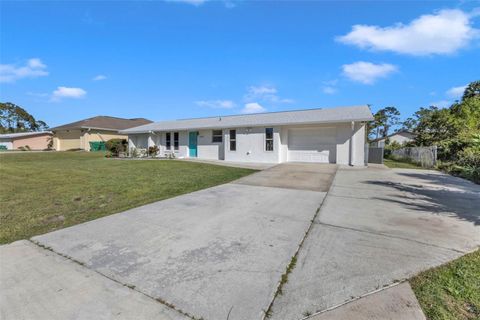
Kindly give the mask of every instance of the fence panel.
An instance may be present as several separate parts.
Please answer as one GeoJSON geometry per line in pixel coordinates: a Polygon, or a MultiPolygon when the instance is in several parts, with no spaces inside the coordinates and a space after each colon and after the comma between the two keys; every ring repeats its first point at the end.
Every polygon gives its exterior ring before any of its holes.
{"type": "Polygon", "coordinates": [[[382,147],[369,147],[368,150],[368,163],[370,163],[383,164],[384,152],[384,148],[382,147]]]}
{"type": "Polygon", "coordinates": [[[417,163],[426,168],[430,168],[435,166],[437,162],[437,146],[432,146],[430,147],[407,147],[392,151],[392,156],[395,158],[406,159],[413,162],[417,163]]]}

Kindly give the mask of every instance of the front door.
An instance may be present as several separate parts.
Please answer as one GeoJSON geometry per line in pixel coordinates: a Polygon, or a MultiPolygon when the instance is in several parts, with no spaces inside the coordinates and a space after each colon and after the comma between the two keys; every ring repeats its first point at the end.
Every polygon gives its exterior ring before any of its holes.
{"type": "Polygon", "coordinates": [[[197,157],[197,142],[198,132],[189,132],[189,156],[192,157],[197,157]]]}

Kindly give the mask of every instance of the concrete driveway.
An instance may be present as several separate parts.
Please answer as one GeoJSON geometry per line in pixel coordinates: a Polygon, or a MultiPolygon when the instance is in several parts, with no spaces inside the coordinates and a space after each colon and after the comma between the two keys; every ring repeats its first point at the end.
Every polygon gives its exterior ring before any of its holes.
{"type": "Polygon", "coordinates": [[[392,170],[384,168],[355,169],[346,167],[292,163],[273,167],[231,183],[166,200],[44,235],[32,238],[39,246],[22,251],[23,242],[4,246],[0,250],[0,260],[11,258],[7,273],[2,270],[2,286],[9,280],[8,313],[2,312],[2,318],[13,318],[21,312],[38,315],[30,318],[41,319],[45,312],[60,305],[67,309],[57,317],[48,313],[47,319],[81,319],[76,312],[97,300],[97,313],[105,318],[123,318],[116,315],[107,317],[109,310],[119,310],[119,314],[128,319],[128,310],[135,308],[145,300],[145,309],[137,318],[177,319],[242,320],[262,319],[270,307],[272,319],[297,320],[379,290],[390,287],[418,272],[448,261],[480,246],[480,186],[433,171],[415,170],[392,170]],[[74,265],[78,270],[68,277],[49,260],[39,266],[39,254],[46,260],[50,254],[60,259],[63,267],[74,265]],[[75,288],[88,288],[91,283],[92,299],[75,301],[75,288]],[[294,255],[298,261],[278,293],[278,285],[294,255]],[[51,288],[59,288],[67,292],[69,304],[65,306],[63,293],[56,293],[51,288]],[[44,291],[48,293],[42,308],[38,307],[38,298],[44,291]],[[36,281],[25,280],[22,274],[37,274],[36,281]],[[90,281],[84,284],[81,280],[88,276],[90,281]],[[72,289],[69,279],[77,285],[72,289]],[[37,303],[25,304],[26,299],[37,303]]]}
{"type": "MultiPolygon", "coordinates": [[[[335,179],[318,215],[299,253],[297,265],[290,275],[281,295],[274,302],[272,319],[298,319],[342,304],[372,292],[397,284],[421,271],[441,264],[476,249],[480,244],[480,186],[436,171],[377,168],[360,169],[342,168],[337,171],[335,179]]],[[[376,319],[399,319],[405,316],[400,314],[391,315],[391,311],[376,319]]],[[[338,314],[334,313],[321,319],[335,319],[338,314]]],[[[359,314],[353,313],[343,319],[357,318],[359,314]]]]}
{"type": "Polygon", "coordinates": [[[179,317],[183,314],[206,319],[226,319],[229,313],[231,319],[261,319],[272,300],[282,275],[309,227],[328,189],[336,170],[336,165],[316,165],[284,164],[255,174],[235,182],[162,201],[34,238],[33,241],[82,264],[86,267],[144,294],[178,311],[179,317]],[[295,174],[303,178],[295,180],[295,174]]]}

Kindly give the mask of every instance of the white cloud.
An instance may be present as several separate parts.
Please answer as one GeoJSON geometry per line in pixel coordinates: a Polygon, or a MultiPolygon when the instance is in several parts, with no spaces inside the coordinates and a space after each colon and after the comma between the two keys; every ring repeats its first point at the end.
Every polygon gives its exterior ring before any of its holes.
{"type": "Polygon", "coordinates": [[[96,76],[91,80],[95,81],[99,81],[107,79],[107,76],[103,75],[100,75],[102,74],[96,76]]]}
{"type": "Polygon", "coordinates": [[[322,93],[330,95],[337,93],[338,92],[337,87],[336,87],[338,83],[338,79],[334,79],[334,80],[323,81],[322,93]]]}
{"type": "Polygon", "coordinates": [[[373,84],[377,79],[384,78],[398,70],[398,69],[395,65],[385,63],[379,64],[370,63],[370,62],[359,61],[351,64],[346,64],[342,66],[343,74],[348,78],[353,81],[359,82],[365,84],[373,84]]]}
{"type": "Polygon", "coordinates": [[[445,54],[451,54],[468,45],[473,39],[478,38],[480,31],[472,27],[472,19],[475,14],[469,14],[457,9],[451,10],[441,10],[434,14],[423,15],[407,24],[400,23],[387,27],[382,27],[371,25],[354,25],[350,33],[336,38],[337,41],[347,44],[354,45],[363,49],[370,49],[384,51],[390,51],[403,54],[416,55],[445,54]]]}
{"type": "Polygon", "coordinates": [[[195,103],[199,106],[204,107],[224,109],[230,109],[235,107],[235,103],[233,101],[229,100],[202,100],[200,101],[196,101],[195,103]]]}
{"type": "Polygon", "coordinates": [[[81,88],[67,87],[60,86],[54,91],[53,91],[51,99],[53,101],[58,101],[64,98],[71,98],[76,99],[83,98],[86,94],[87,92],[81,88]]]}
{"type": "Polygon", "coordinates": [[[331,95],[337,93],[337,89],[335,87],[331,86],[326,86],[322,87],[322,92],[325,94],[327,94],[331,95]]]}
{"type": "Polygon", "coordinates": [[[277,91],[276,87],[272,86],[264,85],[266,86],[251,86],[247,88],[247,93],[245,94],[244,99],[246,102],[261,101],[269,102],[274,103],[292,103],[295,101],[291,99],[281,98],[277,95],[277,91]]]}
{"type": "Polygon", "coordinates": [[[265,112],[267,111],[265,108],[258,103],[256,102],[252,102],[250,103],[246,103],[244,107],[241,111],[241,113],[248,114],[265,112]]]}
{"type": "Polygon", "coordinates": [[[449,108],[452,103],[451,101],[447,100],[439,100],[441,101],[431,102],[430,104],[431,106],[435,106],[439,108],[449,108]]]}
{"type": "Polygon", "coordinates": [[[10,82],[14,82],[20,79],[25,78],[34,78],[43,76],[47,76],[49,74],[46,70],[47,66],[43,64],[41,60],[37,58],[33,58],[28,60],[24,66],[17,66],[13,64],[0,64],[0,82],[5,83],[10,82]]]}
{"type": "Polygon", "coordinates": [[[449,97],[454,98],[460,98],[463,94],[467,86],[468,85],[464,85],[464,86],[453,87],[446,91],[446,93],[449,97]]]}

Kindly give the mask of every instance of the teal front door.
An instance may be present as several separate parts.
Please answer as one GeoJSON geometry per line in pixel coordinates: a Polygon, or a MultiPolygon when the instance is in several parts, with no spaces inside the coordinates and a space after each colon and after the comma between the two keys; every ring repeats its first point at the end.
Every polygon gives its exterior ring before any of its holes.
{"type": "Polygon", "coordinates": [[[197,142],[198,132],[189,132],[189,156],[192,157],[197,157],[197,142]]]}

